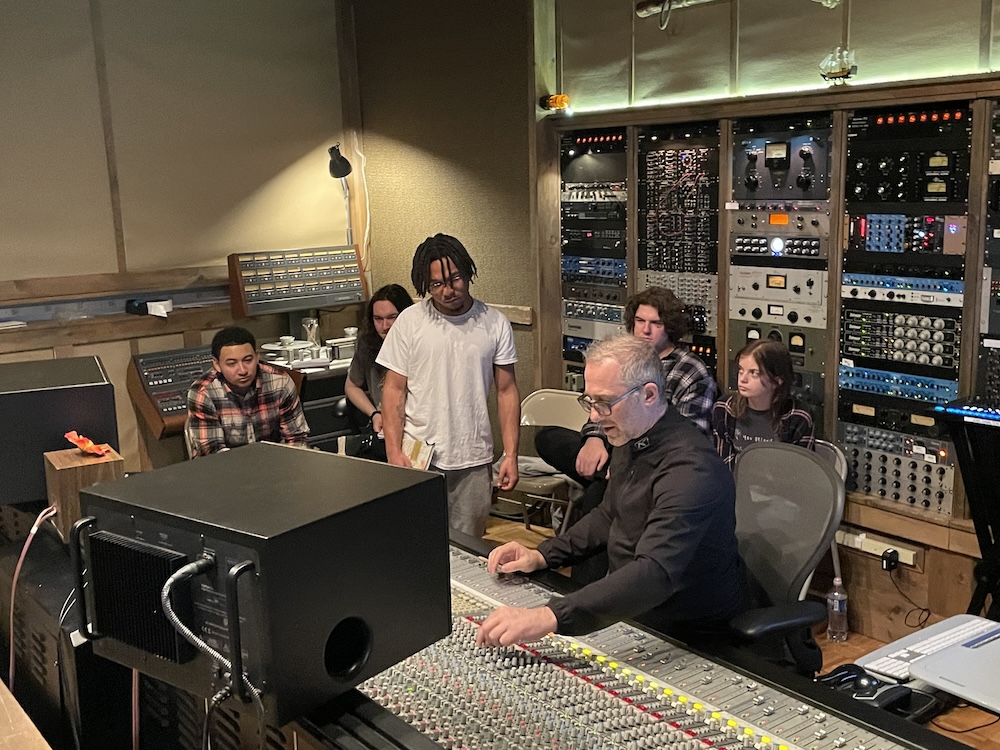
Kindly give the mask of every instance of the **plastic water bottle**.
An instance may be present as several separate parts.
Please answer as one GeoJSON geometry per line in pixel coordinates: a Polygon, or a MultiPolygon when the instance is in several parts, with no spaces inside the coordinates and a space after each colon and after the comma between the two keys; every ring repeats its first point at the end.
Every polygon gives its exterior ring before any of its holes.
{"type": "Polygon", "coordinates": [[[847,640],[848,634],[848,595],[843,586],[842,579],[836,576],[833,581],[833,588],[827,593],[828,620],[827,636],[830,641],[843,642],[847,640]]]}

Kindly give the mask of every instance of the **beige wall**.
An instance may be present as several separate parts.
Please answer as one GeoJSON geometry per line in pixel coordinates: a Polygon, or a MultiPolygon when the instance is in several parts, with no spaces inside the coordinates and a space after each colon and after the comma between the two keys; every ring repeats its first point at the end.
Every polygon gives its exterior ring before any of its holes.
{"type": "MultiPolygon", "coordinates": [[[[432,3],[403,3],[367,0],[354,3],[362,116],[370,192],[373,287],[399,282],[411,290],[410,271],[413,251],[427,236],[442,232],[456,236],[467,246],[480,271],[472,293],[488,303],[535,305],[537,272],[530,213],[530,128],[533,123],[531,7],[529,2],[473,3],[444,0],[432,3]]],[[[517,371],[522,396],[534,388],[533,337],[529,329],[514,330],[519,359],[517,371]]]]}
{"type": "Polygon", "coordinates": [[[282,2],[205,3],[186,0],[166,4],[142,0],[56,0],[46,3],[0,0],[4,22],[0,37],[0,127],[4,134],[0,147],[0,281],[145,271],[224,264],[227,253],[344,244],[346,220],[340,184],[328,177],[326,148],[339,139],[342,127],[335,4],[326,0],[289,0],[282,2]]]}

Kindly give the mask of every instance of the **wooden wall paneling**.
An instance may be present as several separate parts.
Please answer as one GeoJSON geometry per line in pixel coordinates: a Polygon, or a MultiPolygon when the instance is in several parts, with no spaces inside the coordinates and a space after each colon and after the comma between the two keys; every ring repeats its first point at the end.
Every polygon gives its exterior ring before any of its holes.
{"type": "Polygon", "coordinates": [[[828,316],[824,405],[824,439],[835,441],[837,421],[838,375],[842,275],[843,259],[847,241],[846,230],[845,181],[847,153],[847,130],[848,112],[834,111],[833,118],[831,153],[830,196],[829,203],[831,220],[830,225],[828,268],[828,316]]]}
{"type": "Polygon", "coordinates": [[[637,279],[638,275],[638,194],[639,190],[638,143],[638,135],[639,129],[630,125],[626,130],[626,243],[627,295],[631,296],[638,291],[637,279]]]}
{"type": "Polygon", "coordinates": [[[925,567],[922,571],[903,565],[890,572],[882,570],[880,558],[849,548],[841,547],[841,564],[849,598],[849,616],[851,630],[884,642],[890,642],[911,633],[917,628],[921,613],[914,610],[924,606],[931,611],[929,623],[965,611],[972,593],[971,578],[973,560],[944,550],[928,548],[925,553],[925,567]]]}
{"type": "MultiPolygon", "coordinates": [[[[536,282],[534,292],[536,319],[534,342],[535,356],[534,389],[545,387],[562,388],[561,297],[560,223],[560,147],[559,136],[546,113],[536,108],[529,135],[530,148],[533,154],[529,166],[531,237],[535,245],[536,282]]],[[[559,91],[561,81],[558,69],[556,0],[535,0],[533,31],[533,95],[536,99],[559,91]]]]}
{"type": "Polygon", "coordinates": [[[6,303],[29,303],[68,298],[79,299],[112,294],[218,286],[228,284],[228,276],[225,266],[211,266],[168,270],[143,273],[95,274],[0,281],[0,300],[6,303]]]}
{"type": "Polygon", "coordinates": [[[732,219],[731,214],[725,207],[732,198],[732,186],[733,172],[732,155],[734,139],[731,119],[721,119],[719,123],[719,151],[718,246],[717,267],[718,271],[717,330],[716,349],[718,362],[716,377],[718,382],[722,384],[724,389],[728,388],[730,365],[728,351],[729,328],[728,321],[728,293],[730,274],[729,249],[729,240],[732,219]]]}
{"type": "Polygon", "coordinates": [[[538,327],[536,338],[538,371],[537,382],[538,387],[563,388],[561,308],[561,234],[560,205],[561,201],[560,148],[559,133],[552,127],[550,119],[546,118],[536,124],[537,198],[537,231],[535,235],[537,246],[537,313],[538,327]]]}
{"type": "Polygon", "coordinates": [[[928,597],[927,606],[934,612],[944,616],[966,612],[975,587],[974,568],[976,560],[950,551],[929,548],[927,552],[926,567],[928,578],[928,597]]]}
{"type": "Polygon", "coordinates": [[[27,351],[40,348],[81,345],[182,332],[186,330],[212,328],[219,328],[232,323],[228,304],[175,310],[165,320],[154,316],[116,315],[72,321],[54,321],[34,324],[0,332],[0,353],[27,351]]]}

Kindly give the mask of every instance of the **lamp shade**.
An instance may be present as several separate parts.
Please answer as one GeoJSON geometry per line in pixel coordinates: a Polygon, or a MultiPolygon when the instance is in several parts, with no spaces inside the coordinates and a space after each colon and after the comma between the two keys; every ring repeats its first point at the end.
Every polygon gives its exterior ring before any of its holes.
{"type": "Polygon", "coordinates": [[[352,170],[351,163],[340,153],[339,143],[329,149],[330,159],[330,163],[329,168],[331,176],[335,178],[343,178],[350,174],[352,170]]]}

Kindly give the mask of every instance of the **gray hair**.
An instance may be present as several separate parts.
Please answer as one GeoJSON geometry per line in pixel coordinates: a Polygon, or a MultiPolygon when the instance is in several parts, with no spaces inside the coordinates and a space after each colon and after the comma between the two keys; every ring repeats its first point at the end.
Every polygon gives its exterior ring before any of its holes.
{"type": "Polygon", "coordinates": [[[661,402],[667,402],[662,364],[656,352],[650,344],[632,335],[621,335],[590,344],[585,353],[587,363],[613,361],[619,365],[621,378],[627,389],[647,383],[651,383],[657,386],[661,402]]]}

